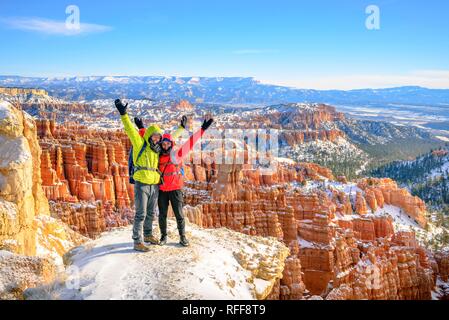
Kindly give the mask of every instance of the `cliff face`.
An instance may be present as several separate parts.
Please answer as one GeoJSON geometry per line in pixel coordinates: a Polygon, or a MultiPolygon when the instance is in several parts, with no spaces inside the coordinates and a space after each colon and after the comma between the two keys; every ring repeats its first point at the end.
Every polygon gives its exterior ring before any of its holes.
{"type": "Polygon", "coordinates": [[[384,204],[390,204],[400,208],[411,218],[415,220],[423,228],[427,225],[427,220],[425,216],[426,210],[426,206],[423,200],[415,196],[413,196],[405,189],[399,188],[396,182],[390,179],[384,179],[370,178],[368,179],[363,179],[358,183],[358,187],[365,191],[366,195],[369,200],[370,206],[373,211],[376,211],[378,202],[382,208],[384,204]]]}
{"type": "Polygon", "coordinates": [[[291,103],[293,104],[271,106],[266,108],[261,112],[248,112],[242,117],[235,115],[231,122],[228,126],[233,128],[237,127],[246,128],[267,128],[280,129],[280,143],[291,146],[319,140],[324,141],[335,142],[339,137],[343,137],[346,135],[336,126],[335,122],[345,118],[344,114],[336,111],[335,107],[322,104],[310,105],[291,103]]]}
{"type": "Polygon", "coordinates": [[[2,252],[0,264],[0,273],[4,287],[0,289],[0,295],[19,294],[21,289],[36,283],[37,279],[48,280],[51,272],[43,271],[52,268],[48,264],[62,263],[62,255],[72,247],[84,240],[82,236],[78,235],[62,223],[49,216],[49,205],[42,188],[41,181],[40,158],[41,154],[36,133],[36,126],[32,118],[24,112],[18,110],[8,103],[0,101],[0,252],[2,252]],[[9,272],[20,272],[20,266],[26,266],[30,272],[36,271],[33,277],[17,277],[9,272]],[[34,279],[28,283],[26,279],[34,279]],[[27,260],[31,265],[27,266],[27,260]]]}
{"type": "Polygon", "coordinates": [[[15,241],[16,252],[33,256],[36,251],[36,245],[34,239],[33,221],[36,216],[49,211],[48,203],[42,190],[40,168],[40,153],[34,121],[26,114],[16,109],[7,103],[0,103],[0,110],[0,207],[1,216],[0,241],[7,240],[11,243],[15,241]]]}
{"type": "Polygon", "coordinates": [[[32,89],[23,88],[5,87],[0,87],[0,94],[17,95],[25,95],[30,94],[43,96],[47,96],[48,94],[47,90],[39,89],[30,88],[32,89]]]}

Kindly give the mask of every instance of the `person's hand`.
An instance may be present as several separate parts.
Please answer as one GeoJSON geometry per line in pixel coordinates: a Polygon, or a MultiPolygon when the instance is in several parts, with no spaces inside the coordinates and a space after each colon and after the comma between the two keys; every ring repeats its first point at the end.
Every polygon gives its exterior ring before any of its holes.
{"type": "Polygon", "coordinates": [[[138,128],[139,129],[143,129],[144,127],[142,118],[135,117],[134,120],[135,123],[138,128]]]}
{"type": "Polygon", "coordinates": [[[201,127],[204,131],[205,131],[211,126],[214,121],[213,117],[207,116],[204,121],[201,127]]]}
{"type": "Polygon", "coordinates": [[[186,116],[184,115],[181,120],[180,125],[182,128],[186,129],[187,124],[187,120],[188,120],[186,116]]]}
{"type": "Polygon", "coordinates": [[[121,115],[125,115],[126,113],[126,108],[127,110],[128,103],[125,105],[122,103],[120,99],[116,99],[115,101],[115,105],[120,114],[121,115]]]}

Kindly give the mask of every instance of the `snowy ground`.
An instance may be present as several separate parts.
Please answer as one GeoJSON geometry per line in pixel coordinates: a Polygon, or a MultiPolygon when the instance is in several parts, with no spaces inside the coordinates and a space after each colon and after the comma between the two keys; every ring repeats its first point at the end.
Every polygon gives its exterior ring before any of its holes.
{"type": "Polygon", "coordinates": [[[165,246],[152,246],[149,253],[139,253],[133,250],[131,239],[131,227],[120,228],[104,234],[100,238],[75,249],[70,256],[71,263],[60,280],[49,286],[29,290],[26,295],[31,299],[182,299],[256,299],[256,292],[261,293],[271,288],[275,280],[263,280],[264,276],[253,276],[250,269],[256,270],[265,264],[271,265],[272,272],[282,272],[286,249],[284,245],[272,238],[251,237],[225,229],[204,230],[189,224],[187,228],[187,234],[192,246],[186,248],[179,246],[175,223],[169,220],[169,243],[165,246]]]}
{"type": "Polygon", "coordinates": [[[449,282],[443,282],[439,277],[437,280],[436,286],[432,292],[432,300],[439,300],[439,297],[441,293],[441,289],[440,286],[444,285],[448,287],[449,287],[449,282]]]}
{"type": "Polygon", "coordinates": [[[440,177],[449,172],[449,158],[441,167],[434,169],[433,169],[427,177],[427,179],[434,179],[440,177]]]}
{"type": "Polygon", "coordinates": [[[299,162],[317,162],[317,160],[328,162],[334,161],[341,162],[344,160],[350,160],[359,162],[362,170],[362,166],[366,166],[367,156],[365,152],[364,152],[351,142],[342,137],[338,137],[334,142],[320,140],[314,141],[310,141],[291,147],[286,147],[281,150],[282,154],[287,157],[299,162]]]}

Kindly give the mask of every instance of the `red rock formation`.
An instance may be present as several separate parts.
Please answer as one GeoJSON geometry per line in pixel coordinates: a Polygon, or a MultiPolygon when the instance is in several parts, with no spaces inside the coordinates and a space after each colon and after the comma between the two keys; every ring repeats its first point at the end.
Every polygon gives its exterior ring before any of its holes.
{"type": "Polygon", "coordinates": [[[447,282],[449,281],[449,251],[445,250],[447,251],[442,251],[436,252],[435,257],[435,259],[438,265],[438,269],[440,277],[441,277],[442,281],[447,282]]]}
{"type": "Polygon", "coordinates": [[[440,149],[442,150],[434,150],[432,153],[433,156],[438,157],[443,157],[449,154],[449,151],[444,149],[440,149]]]}
{"type": "MultiPolygon", "coordinates": [[[[431,291],[434,286],[434,281],[432,278],[432,271],[425,262],[424,265],[418,258],[420,248],[404,247],[393,246],[387,242],[383,242],[379,247],[373,245],[363,248],[361,260],[357,258],[351,262],[347,263],[353,267],[347,269],[348,271],[335,279],[333,288],[326,298],[331,300],[338,299],[370,299],[395,300],[399,299],[404,300],[431,299],[431,291]]],[[[345,261],[351,261],[346,258],[345,261]]]]}
{"type": "Polygon", "coordinates": [[[194,107],[193,109],[192,103],[191,105],[190,102],[186,100],[182,100],[174,107],[177,109],[183,111],[193,111],[194,107]]]}
{"type": "Polygon", "coordinates": [[[355,211],[360,215],[366,215],[368,212],[366,200],[360,192],[357,192],[356,194],[355,211]]]}
{"type": "Polygon", "coordinates": [[[50,138],[52,138],[52,131],[50,125],[50,120],[41,120],[36,122],[37,128],[37,133],[39,137],[50,138]]]}
{"type": "MultiPolygon", "coordinates": [[[[132,221],[132,214],[129,214],[133,204],[133,187],[129,183],[128,179],[127,156],[130,145],[128,139],[124,133],[99,131],[74,124],[57,125],[45,120],[39,120],[37,128],[45,128],[40,130],[40,144],[43,151],[41,155],[41,168],[43,180],[43,189],[48,199],[55,201],[62,205],[66,204],[68,209],[74,203],[81,202],[81,208],[85,208],[82,215],[89,217],[84,219],[79,218],[80,214],[74,209],[68,211],[75,216],[70,218],[66,217],[65,221],[75,229],[86,235],[95,236],[110,227],[124,225],[126,221],[132,221]],[[93,210],[97,207],[96,201],[100,201],[102,208],[93,210]]],[[[58,216],[63,213],[54,206],[54,215],[58,216]]]]}
{"type": "Polygon", "coordinates": [[[368,214],[368,204],[373,211],[384,205],[384,195],[381,188],[375,186],[365,187],[356,197],[357,216],[353,213],[348,194],[329,187],[330,194],[322,191],[304,192],[300,188],[282,187],[279,183],[309,179],[322,179],[322,173],[332,177],[332,173],[308,164],[298,164],[295,174],[290,174],[288,166],[278,168],[277,172],[264,178],[260,170],[247,170],[243,167],[217,165],[217,179],[213,187],[203,182],[189,182],[186,200],[200,206],[202,213],[197,209],[188,209],[193,221],[199,221],[205,227],[226,227],[249,234],[277,237],[289,245],[292,253],[286,265],[283,278],[272,293],[271,298],[292,299],[301,297],[306,287],[311,294],[322,294],[330,299],[428,299],[434,283],[433,269],[427,253],[417,245],[414,234],[395,233],[391,216],[368,214]],[[403,252],[401,250],[411,246],[415,259],[412,261],[409,254],[402,263],[403,252]],[[373,272],[378,275],[380,280],[373,279],[373,272]],[[300,294],[295,294],[294,288],[299,288],[300,294]]]}
{"type": "Polygon", "coordinates": [[[372,190],[367,189],[365,192],[365,198],[366,202],[370,208],[372,212],[374,212],[378,209],[377,198],[375,192],[372,190]]]}
{"type": "Polygon", "coordinates": [[[307,142],[320,140],[325,141],[335,142],[339,137],[344,137],[344,133],[338,130],[320,130],[312,131],[308,130],[306,131],[283,131],[280,137],[281,141],[285,141],[288,146],[293,146],[307,142]]]}
{"type": "Polygon", "coordinates": [[[374,225],[376,238],[389,238],[393,236],[394,234],[393,220],[391,216],[376,216],[372,219],[374,220],[374,225]]]}
{"type": "MultiPolygon", "coordinates": [[[[279,293],[277,297],[282,300],[297,300],[302,298],[305,290],[305,285],[302,278],[302,272],[301,263],[299,257],[299,250],[298,245],[296,241],[292,241],[289,246],[291,255],[287,259],[285,263],[286,264],[283,272],[283,276],[280,282],[280,289],[279,293]]],[[[277,294],[276,290],[274,293],[277,294]]]]}
{"type": "Polygon", "coordinates": [[[352,205],[350,201],[349,196],[345,193],[341,191],[332,190],[333,194],[333,196],[332,201],[335,203],[336,207],[336,212],[340,213],[342,215],[351,215],[353,212],[352,205]]]}
{"type": "Polygon", "coordinates": [[[358,187],[364,190],[369,190],[369,193],[374,192],[376,196],[376,202],[378,198],[383,198],[380,203],[385,202],[384,203],[396,206],[400,208],[420,225],[420,226],[425,227],[427,223],[427,220],[425,216],[426,208],[425,204],[422,200],[415,196],[413,196],[405,189],[398,188],[397,183],[390,179],[382,179],[370,178],[368,179],[363,179],[358,182],[358,187]],[[375,191],[376,189],[382,191],[382,197],[380,197],[379,191],[375,191]]]}
{"type": "Polygon", "coordinates": [[[327,168],[311,163],[299,163],[300,168],[304,168],[305,170],[305,176],[313,180],[322,180],[322,177],[332,180],[334,180],[334,177],[331,170],[327,168]]]}
{"type": "MultiPolygon", "coordinates": [[[[433,267],[427,252],[417,245],[414,234],[395,233],[391,217],[369,214],[385,204],[396,205],[419,217],[423,209],[418,201],[400,191],[394,183],[386,180],[362,180],[357,184],[362,191],[356,194],[354,214],[349,195],[325,183],[326,179],[334,180],[332,172],[328,169],[315,164],[305,163],[291,164],[277,163],[271,172],[245,164],[218,164],[211,153],[200,153],[200,164],[185,165],[185,214],[189,221],[205,228],[227,228],[250,235],[277,237],[290,247],[290,254],[283,272],[284,276],[274,287],[269,299],[301,299],[306,289],[311,293],[332,298],[359,299],[428,299],[434,281],[433,267]],[[307,180],[322,181],[321,190],[307,188],[307,180]]],[[[127,154],[130,146],[127,137],[121,132],[103,132],[72,124],[50,128],[51,137],[44,128],[40,144],[44,150],[41,157],[41,169],[47,196],[58,202],[52,203],[52,211],[77,230],[92,237],[109,228],[126,224],[132,220],[133,187],[128,184],[127,167],[127,154]]],[[[303,122],[311,129],[322,121],[335,117],[324,106],[319,116],[304,115],[303,122]]],[[[295,134],[294,139],[333,139],[325,134],[314,134],[308,129],[308,134],[295,134]]],[[[234,150],[228,154],[231,160],[237,158],[238,152],[234,150]]],[[[244,152],[244,160],[249,158],[248,152],[244,152]]]]}
{"type": "Polygon", "coordinates": [[[365,241],[369,241],[374,242],[376,238],[376,236],[374,222],[372,219],[360,217],[357,217],[353,219],[353,226],[354,230],[359,236],[360,240],[365,241]]]}

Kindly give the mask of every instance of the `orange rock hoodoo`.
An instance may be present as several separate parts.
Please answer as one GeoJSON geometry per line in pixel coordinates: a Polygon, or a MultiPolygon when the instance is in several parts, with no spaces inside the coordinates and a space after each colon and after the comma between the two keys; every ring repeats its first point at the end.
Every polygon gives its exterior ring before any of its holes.
{"type": "MultiPolygon", "coordinates": [[[[388,203],[409,210],[407,199],[403,201],[397,200],[395,185],[389,184],[387,188],[375,183],[366,184],[361,180],[358,185],[361,190],[356,193],[353,204],[347,194],[333,189],[307,191],[301,187],[293,187],[294,184],[305,184],[307,179],[321,180],[324,174],[333,179],[332,173],[317,165],[305,164],[292,165],[280,164],[274,174],[263,175],[263,171],[247,169],[245,165],[215,165],[216,177],[210,184],[203,180],[187,182],[186,191],[186,213],[190,221],[207,228],[225,227],[251,235],[270,236],[283,240],[290,248],[291,254],[284,271],[284,277],[274,289],[269,298],[292,299],[303,298],[306,293],[322,295],[329,299],[429,299],[435,283],[435,277],[430,261],[432,255],[417,244],[414,234],[395,232],[391,215],[370,214],[388,203]]],[[[208,169],[197,165],[195,176],[206,177],[208,169]]]]}
{"type": "Polygon", "coordinates": [[[55,125],[54,120],[38,120],[37,125],[40,145],[42,149],[41,160],[42,183],[44,192],[49,200],[55,202],[51,207],[52,213],[58,216],[75,230],[92,237],[111,227],[126,225],[132,220],[133,189],[129,182],[127,163],[127,156],[130,145],[128,139],[125,134],[119,131],[115,132],[90,129],[75,124],[55,125]]]}
{"type": "Polygon", "coordinates": [[[435,255],[435,259],[438,265],[438,269],[441,279],[446,282],[449,281],[449,251],[445,251],[437,252],[435,255]]]}
{"type": "Polygon", "coordinates": [[[399,188],[396,182],[390,179],[385,179],[370,178],[359,180],[358,187],[365,191],[367,199],[373,212],[377,209],[377,206],[381,207],[385,204],[396,206],[402,209],[408,216],[416,221],[420,226],[425,227],[427,223],[426,216],[425,218],[426,207],[424,201],[417,197],[412,195],[405,189],[399,188]]]}

